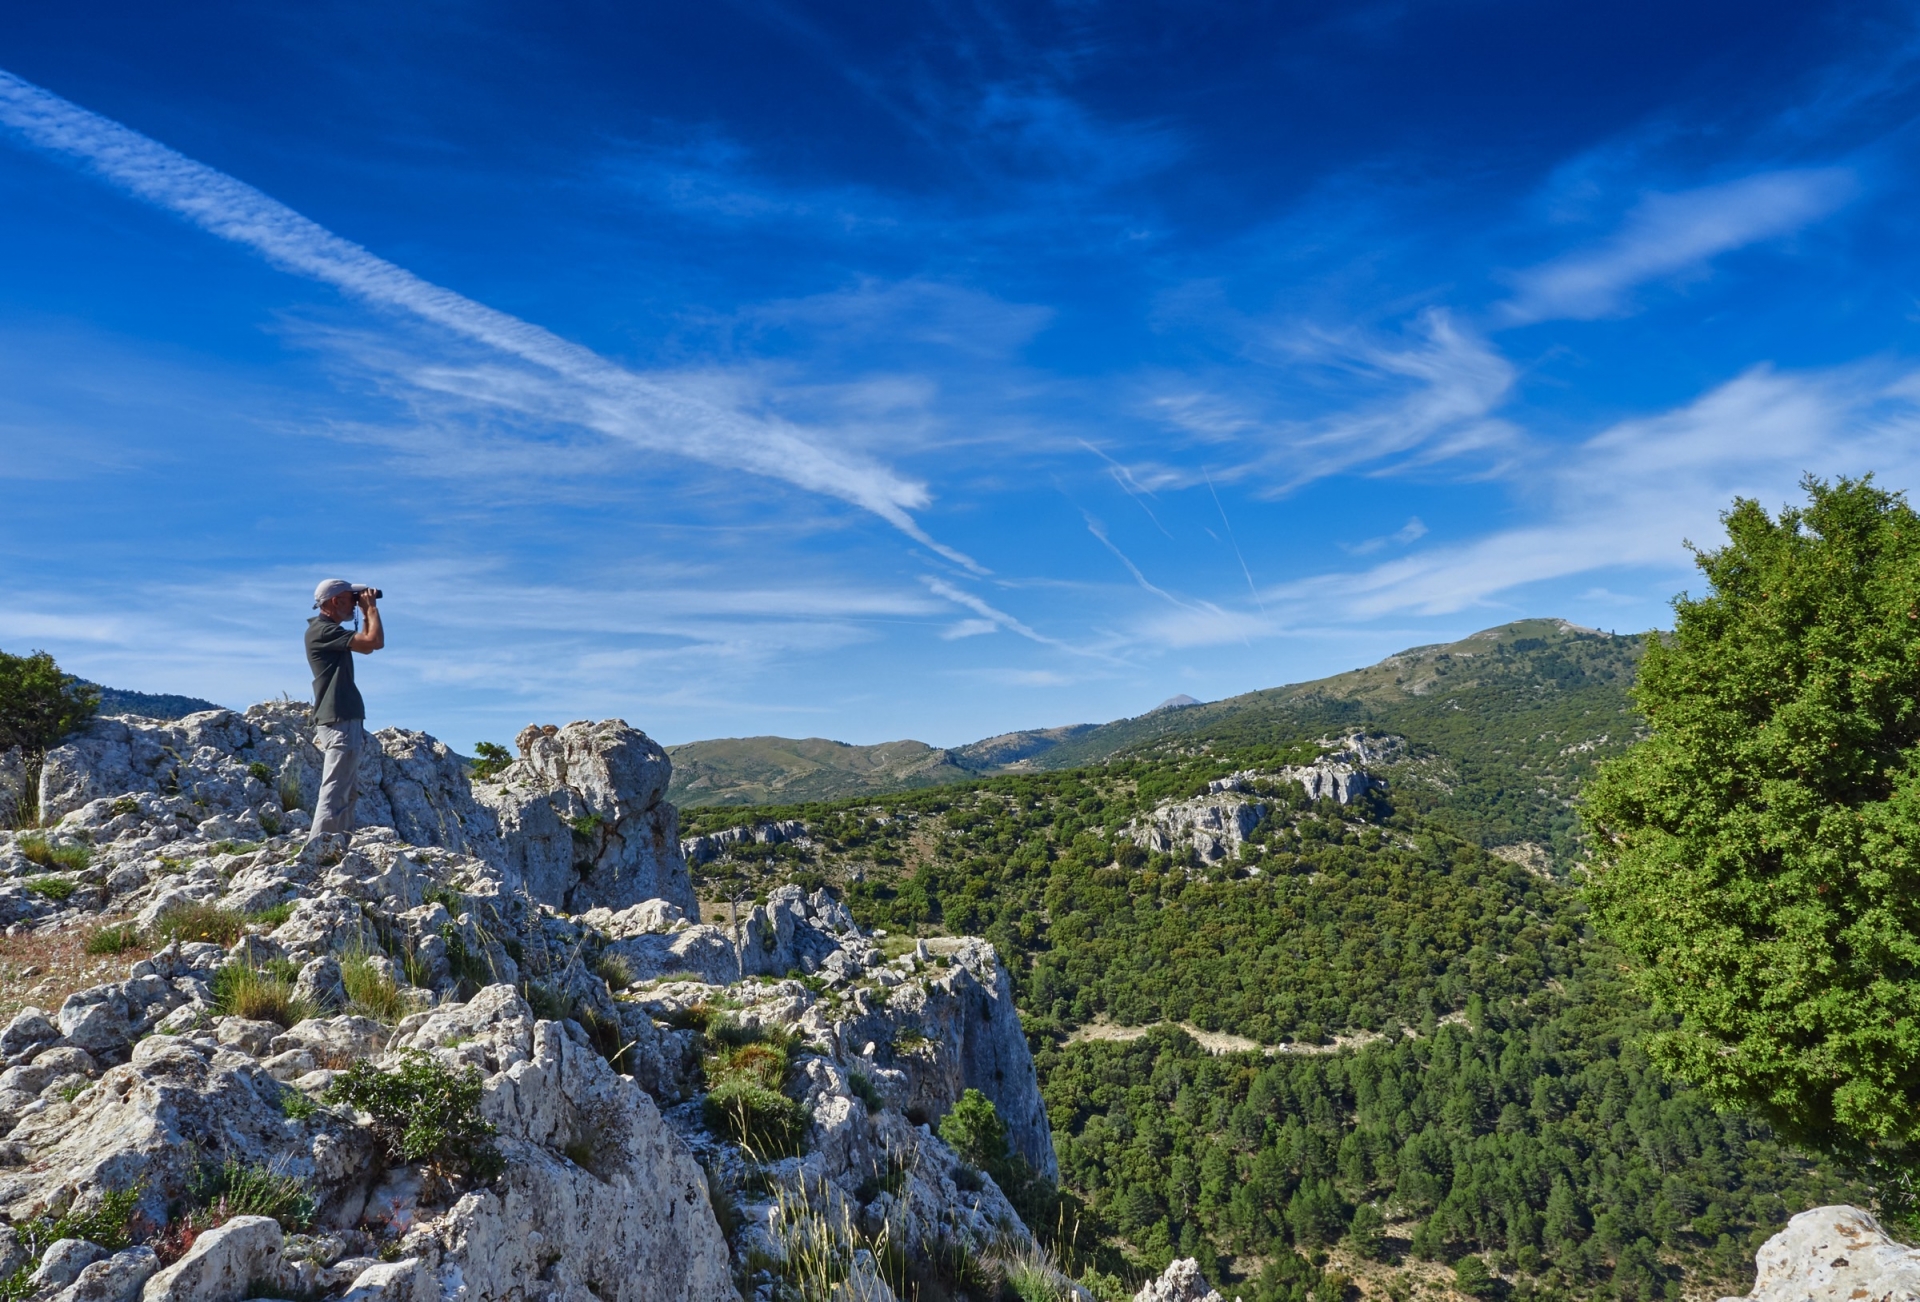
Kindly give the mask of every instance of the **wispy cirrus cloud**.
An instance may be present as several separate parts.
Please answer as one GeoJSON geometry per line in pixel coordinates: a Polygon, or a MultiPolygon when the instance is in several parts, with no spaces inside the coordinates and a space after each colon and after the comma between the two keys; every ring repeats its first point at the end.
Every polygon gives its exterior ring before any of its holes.
{"type": "Polygon", "coordinates": [[[930,538],[910,514],[929,503],[927,488],[872,459],[828,447],[788,421],[717,405],[666,380],[628,370],[550,332],[425,280],[348,241],[250,186],[7,72],[0,71],[0,124],[35,148],[80,161],[112,184],[223,239],[251,248],[277,266],[320,281],[368,304],[423,320],[520,364],[516,368],[448,369],[447,379],[465,383],[467,396],[576,423],[624,442],[778,480],[861,507],[954,562],[979,572],[971,558],[930,538]]]}
{"type": "Polygon", "coordinates": [[[1859,191],[1856,175],[1845,167],[1765,171],[1733,181],[1679,192],[1650,194],[1641,200],[1615,235],[1597,246],[1579,250],[1513,275],[1516,293],[1496,310],[1505,323],[1516,325],[1554,319],[1591,319],[1619,314],[1629,309],[1629,291],[1646,282],[1698,270],[1718,255],[1755,243],[1791,234],[1839,209],[1859,191]]]}
{"type": "MultiPolygon", "coordinates": [[[[1290,369],[1315,368],[1357,395],[1355,401],[1310,418],[1268,413],[1277,402],[1256,393],[1221,392],[1183,382],[1165,383],[1146,401],[1149,412],[1205,444],[1235,449],[1215,465],[1222,480],[1266,482],[1265,495],[1280,496],[1319,480],[1346,473],[1389,474],[1468,457],[1498,468],[1514,459],[1522,437],[1514,425],[1494,414],[1512,395],[1518,370],[1497,348],[1443,307],[1422,310],[1400,337],[1384,337],[1355,330],[1299,329],[1273,333],[1270,361],[1290,369]]],[[[1156,464],[1131,466],[1129,475],[1155,488],[1196,486],[1207,482],[1204,467],[1156,464]]]]}
{"type": "Polygon", "coordinates": [[[1441,615],[1496,602],[1529,584],[1636,567],[1675,571],[1684,563],[1686,541],[1710,547],[1719,535],[1718,515],[1737,496],[1754,497],[1770,508],[1799,496],[1797,482],[1805,472],[1834,476],[1876,470],[1889,485],[1920,482],[1920,372],[1866,365],[1792,374],[1759,365],[1674,410],[1618,423],[1543,465],[1525,508],[1532,522],[1491,531],[1468,543],[1438,546],[1355,573],[1327,575],[1269,590],[1268,599],[1292,610],[1339,608],[1347,618],[1372,619],[1398,613],[1441,615]]]}

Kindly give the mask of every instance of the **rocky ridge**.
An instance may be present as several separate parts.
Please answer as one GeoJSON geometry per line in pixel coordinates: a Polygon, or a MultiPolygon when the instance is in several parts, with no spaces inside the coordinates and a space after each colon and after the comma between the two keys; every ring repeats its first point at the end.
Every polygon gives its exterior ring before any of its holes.
{"type": "Polygon", "coordinates": [[[167,721],[107,718],[48,755],[38,789],[43,831],[0,834],[0,920],[14,933],[87,927],[128,915],[146,935],[211,915],[239,934],[229,944],[176,940],[128,966],[126,978],[74,994],[59,1009],[24,1009],[0,1035],[0,1207],[17,1227],[45,1217],[84,1218],[132,1197],[136,1245],[116,1252],[0,1238],[0,1271],[51,1270],[37,1297],[231,1302],[264,1285],[301,1297],[650,1299],[772,1295],[794,1243],[839,1235],[850,1261],[883,1242],[910,1258],[1031,1241],[1004,1193],[939,1140],[932,1126],[971,1088],[993,1102],[1012,1150],[1040,1175],[1055,1175],[1050,1133],[1006,973],[983,940],[924,941],[891,954],[826,893],[781,887],[729,927],[700,922],[667,791],[671,762],[644,734],[616,720],[523,730],[517,761],[479,783],[444,745],[422,733],[388,728],[366,752],[357,832],[302,842],[319,766],[302,706],[270,703],[167,721]],[[473,1075],[505,1165],[502,1175],[462,1182],[382,1153],[371,1118],[330,1093],[360,1063],[391,1071],[419,1059],[473,1075]],[[757,1154],[710,1127],[701,1066],[717,1035],[790,1045],[786,1093],[798,1102],[805,1133],[786,1155],[757,1154]],[[232,1217],[174,1254],[167,1238],[212,1162],[293,1179],[312,1208],[296,1234],[272,1218],[232,1217]],[[264,973],[289,981],[301,1015],[291,1026],[236,1015],[231,990],[264,973]],[[390,994],[379,1010],[348,990],[371,982],[390,994]]]}
{"type": "Polygon", "coordinates": [[[1344,807],[1375,789],[1386,789],[1387,780],[1370,772],[1366,766],[1387,764],[1403,754],[1404,742],[1396,737],[1372,737],[1357,733],[1335,742],[1322,741],[1323,752],[1312,764],[1283,766],[1270,770],[1242,770],[1208,782],[1206,794],[1187,799],[1162,801],[1154,810],[1130,823],[1124,834],[1145,851],[1161,853],[1193,852],[1207,866],[1229,862],[1239,857],[1243,845],[1269,811],[1267,800],[1281,796],[1285,788],[1298,786],[1308,802],[1331,798],[1344,807]]]}

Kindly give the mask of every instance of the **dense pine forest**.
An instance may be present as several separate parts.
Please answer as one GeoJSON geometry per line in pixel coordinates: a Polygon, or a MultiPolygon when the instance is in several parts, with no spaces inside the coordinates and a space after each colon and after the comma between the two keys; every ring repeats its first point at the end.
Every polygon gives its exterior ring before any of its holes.
{"type": "Polygon", "coordinates": [[[1057,1241],[1123,1276],[1187,1255],[1248,1300],[1443,1293],[1524,1298],[1674,1298],[1744,1291],[1754,1249],[1795,1210],[1866,1195],[1848,1172],[1789,1150],[1756,1121],[1717,1111],[1649,1065],[1638,1043],[1660,1024],[1622,980],[1618,956],[1592,934],[1583,902],[1575,798],[1596,760],[1621,751],[1639,732],[1627,693],[1643,643],[1534,620],[1448,647],[1420,649],[1342,678],[1109,726],[1105,755],[1068,767],[835,804],[687,811],[688,834],[782,818],[805,822],[805,842],[739,847],[700,868],[703,895],[718,908],[790,879],[838,890],[864,924],[899,934],[984,934],[1013,972],[1062,1161],[1060,1197],[1028,1200],[1057,1241]],[[1141,850],[1127,829],[1162,802],[1198,796],[1226,773],[1309,761],[1359,731],[1393,757],[1375,770],[1388,784],[1345,806],[1276,784],[1244,847],[1223,862],[1141,850]]]}

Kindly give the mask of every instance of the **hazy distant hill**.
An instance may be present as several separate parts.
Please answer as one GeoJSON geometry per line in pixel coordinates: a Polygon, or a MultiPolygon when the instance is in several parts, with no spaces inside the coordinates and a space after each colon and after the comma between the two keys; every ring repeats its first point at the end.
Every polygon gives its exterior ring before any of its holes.
{"type": "Polygon", "coordinates": [[[819,739],[754,738],[696,742],[670,748],[676,767],[671,797],[684,806],[796,804],[940,785],[994,774],[1063,769],[1127,756],[1207,750],[1255,756],[1264,748],[1365,727],[1405,735],[1445,770],[1412,798],[1449,813],[1463,832],[1488,845],[1534,840],[1565,853],[1570,847],[1571,795],[1594,761],[1626,745],[1635,728],[1627,694],[1645,641],[1640,636],[1615,636],[1550,618],[1504,624],[1453,643],[1410,648],[1371,666],[1311,682],[1266,689],[1206,704],[1177,697],[1140,716],[1100,725],[1075,725],[1010,733],[947,750],[910,740],[863,747],[819,739]]]}
{"type": "Polygon", "coordinates": [[[96,689],[100,694],[99,715],[131,714],[153,719],[174,719],[198,712],[225,708],[217,704],[198,698],[174,694],[150,693],[104,687],[97,684],[85,684],[96,689]]]}
{"type": "Polygon", "coordinates": [[[895,791],[940,784],[974,776],[973,771],[956,764],[950,752],[911,740],[861,746],[820,738],[751,737],[696,742],[667,748],[675,764],[669,798],[684,806],[786,803],[835,799],[851,795],[895,791]]]}
{"type": "Polygon", "coordinates": [[[1095,727],[1085,724],[1008,733],[952,749],[936,748],[920,741],[906,740],[864,746],[818,738],[759,737],[702,741],[667,748],[675,764],[669,798],[686,807],[825,801],[865,794],[878,794],[944,784],[988,774],[1031,770],[1049,750],[1095,727]]]}

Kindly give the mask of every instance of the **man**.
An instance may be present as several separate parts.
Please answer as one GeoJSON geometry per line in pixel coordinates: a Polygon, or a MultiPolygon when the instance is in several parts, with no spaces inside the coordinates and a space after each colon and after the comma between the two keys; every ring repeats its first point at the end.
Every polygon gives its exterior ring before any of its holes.
{"type": "Polygon", "coordinates": [[[354,681],[353,653],[369,654],[384,647],[384,632],[374,589],[335,578],[322,581],[315,589],[314,604],[320,613],[309,621],[304,641],[313,675],[315,744],[323,756],[323,772],[309,839],[330,832],[350,833],[354,823],[357,771],[366,740],[364,703],[354,681]],[[357,606],[364,616],[358,632],[342,626],[357,606]]]}

